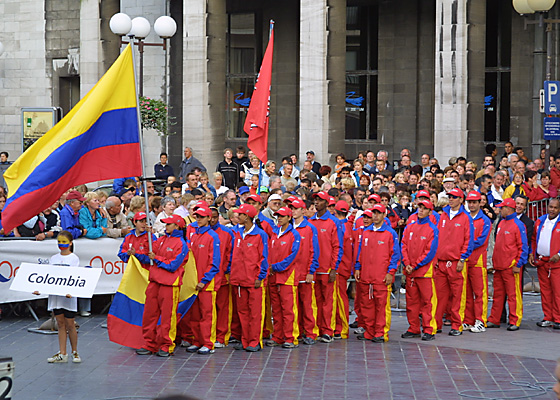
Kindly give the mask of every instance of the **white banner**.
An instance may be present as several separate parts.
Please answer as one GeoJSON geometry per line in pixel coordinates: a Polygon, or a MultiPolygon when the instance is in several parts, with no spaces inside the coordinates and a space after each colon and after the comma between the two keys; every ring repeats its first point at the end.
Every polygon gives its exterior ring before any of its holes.
{"type": "Polygon", "coordinates": [[[93,294],[101,273],[101,269],[61,266],[57,265],[22,263],[10,287],[10,290],[32,293],[36,291],[42,294],[56,295],[63,296],[70,295],[74,297],[91,298],[93,294]]]}
{"type": "MultiPolygon", "coordinates": [[[[51,239],[42,241],[28,240],[10,240],[0,241],[0,304],[5,303],[33,300],[47,297],[46,295],[36,296],[30,293],[18,292],[10,290],[11,282],[14,278],[20,265],[24,262],[36,264],[48,264],[50,257],[59,252],[56,240],[51,239]]],[[[74,241],[74,252],[80,259],[80,267],[89,266],[102,269],[100,277],[94,294],[114,294],[119,286],[125,265],[117,256],[121,244],[124,239],[100,238],[95,240],[82,238],[74,241]]]]}

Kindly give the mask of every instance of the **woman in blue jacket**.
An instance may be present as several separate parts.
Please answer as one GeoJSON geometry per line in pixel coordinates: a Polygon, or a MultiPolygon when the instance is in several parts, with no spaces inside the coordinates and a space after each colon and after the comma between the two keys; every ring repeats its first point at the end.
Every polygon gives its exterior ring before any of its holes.
{"type": "Polygon", "coordinates": [[[104,237],[107,229],[107,218],[102,215],[100,211],[100,205],[98,195],[92,191],[85,194],[84,207],[79,212],[79,219],[80,223],[87,231],[84,237],[91,239],[95,239],[100,237],[104,237]]]}

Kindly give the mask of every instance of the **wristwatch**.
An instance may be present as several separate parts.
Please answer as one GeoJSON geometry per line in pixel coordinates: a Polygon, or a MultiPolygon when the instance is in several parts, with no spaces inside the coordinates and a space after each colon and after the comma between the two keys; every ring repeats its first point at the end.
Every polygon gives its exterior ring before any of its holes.
{"type": "Polygon", "coordinates": [[[459,261],[463,263],[467,260],[464,259],[462,257],[459,261]]]}

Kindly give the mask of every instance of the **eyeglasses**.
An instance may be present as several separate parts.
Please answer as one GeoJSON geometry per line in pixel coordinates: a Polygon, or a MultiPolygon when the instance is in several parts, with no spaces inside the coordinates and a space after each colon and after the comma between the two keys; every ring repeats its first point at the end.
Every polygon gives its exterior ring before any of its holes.
{"type": "Polygon", "coordinates": [[[456,199],[461,198],[459,196],[449,195],[447,196],[451,199],[456,199]]]}

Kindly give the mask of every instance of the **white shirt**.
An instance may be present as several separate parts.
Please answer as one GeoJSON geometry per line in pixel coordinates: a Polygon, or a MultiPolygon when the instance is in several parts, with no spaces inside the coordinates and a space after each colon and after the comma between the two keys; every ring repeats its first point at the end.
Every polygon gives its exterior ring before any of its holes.
{"type": "Polygon", "coordinates": [[[458,214],[460,210],[454,211],[450,209],[449,214],[450,212],[450,219],[452,219],[458,214]]]}
{"type": "MultiPolygon", "coordinates": [[[[48,300],[48,311],[52,311],[54,309],[65,309],[69,311],[77,312],[77,297],[68,298],[64,296],[54,295],[49,295],[48,300]]],[[[58,254],[53,255],[50,259],[50,264],[55,265],[75,267],[79,267],[80,261],[78,256],[73,253],[65,256],[58,254]]]]}
{"type": "Polygon", "coordinates": [[[245,231],[244,225],[243,228],[243,232],[242,235],[244,240],[246,236],[246,235],[250,234],[255,228],[255,224],[253,224],[253,226],[247,231],[245,231]]]}
{"type": "Polygon", "coordinates": [[[547,257],[551,256],[550,251],[551,238],[553,229],[555,225],[558,220],[558,216],[552,220],[548,218],[545,219],[543,226],[540,233],[539,240],[537,244],[537,254],[547,257]]]}
{"type": "Polygon", "coordinates": [[[504,188],[503,190],[500,186],[499,190],[500,191],[496,190],[495,185],[492,185],[491,188],[491,193],[495,200],[498,200],[499,202],[503,201],[502,196],[504,192],[504,188]]]}

